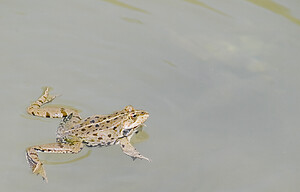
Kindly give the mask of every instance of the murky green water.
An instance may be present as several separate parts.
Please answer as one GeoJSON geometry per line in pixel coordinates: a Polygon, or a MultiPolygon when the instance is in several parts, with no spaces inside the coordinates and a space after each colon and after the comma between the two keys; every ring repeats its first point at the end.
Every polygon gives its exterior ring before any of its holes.
{"type": "Polygon", "coordinates": [[[1,140],[0,187],[5,191],[90,191],[150,191],[181,191],[247,192],[284,191],[295,192],[300,190],[299,120],[300,98],[299,54],[300,46],[300,3],[296,0],[276,0],[212,1],[190,0],[164,1],[94,0],[39,1],[1,0],[0,4],[1,124],[1,140]],[[45,166],[49,181],[46,185],[41,178],[33,175],[25,159],[24,152],[26,147],[55,141],[55,133],[59,120],[32,118],[26,114],[25,108],[40,95],[43,86],[53,86],[53,93],[62,94],[55,102],[81,109],[83,117],[95,114],[106,114],[120,109],[129,104],[151,112],[145,130],[149,138],[134,145],[144,155],[152,159],[151,163],[139,160],[133,161],[121,152],[118,146],[103,148],[86,149],[78,155],[41,154],[41,158],[50,163],[45,166]],[[67,162],[80,157],[86,157],[73,163],[57,164],[52,162],[67,162]]]}

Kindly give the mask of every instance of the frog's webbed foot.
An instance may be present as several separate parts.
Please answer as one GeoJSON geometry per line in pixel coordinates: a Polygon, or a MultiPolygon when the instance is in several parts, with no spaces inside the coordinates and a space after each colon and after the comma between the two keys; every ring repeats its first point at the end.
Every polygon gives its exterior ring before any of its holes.
{"type": "Polygon", "coordinates": [[[58,96],[60,95],[49,95],[49,88],[48,86],[44,92],[43,96],[40,98],[45,98],[45,100],[43,104],[51,102],[53,100],[58,96]]]}
{"type": "Polygon", "coordinates": [[[137,159],[135,158],[144,159],[150,162],[151,160],[149,158],[145,157],[138,152],[132,145],[127,138],[121,138],[123,139],[119,139],[121,148],[124,153],[129,156],[133,158],[133,160],[137,159]]]}
{"type": "Polygon", "coordinates": [[[48,181],[45,170],[44,170],[42,162],[39,160],[38,155],[35,149],[33,148],[28,148],[26,151],[26,157],[27,161],[29,164],[31,168],[33,173],[37,175],[39,175],[40,174],[45,181],[48,182],[48,181]]]}
{"type": "Polygon", "coordinates": [[[49,87],[47,87],[44,92],[42,96],[40,97],[33,103],[30,105],[35,105],[41,107],[41,106],[54,100],[57,96],[55,95],[49,95],[49,91],[50,91],[49,87]]]}

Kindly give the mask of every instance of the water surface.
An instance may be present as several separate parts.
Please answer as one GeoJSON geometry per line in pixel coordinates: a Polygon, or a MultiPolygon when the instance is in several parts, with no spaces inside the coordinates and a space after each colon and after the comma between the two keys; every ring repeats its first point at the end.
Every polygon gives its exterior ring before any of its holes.
{"type": "Polygon", "coordinates": [[[65,191],[181,191],[247,192],[284,191],[295,192],[300,190],[299,120],[300,98],[299,84],[300,16],[300,3],[294,0],[234,1],[203,1],[199,0],[155,1],[97,0],[35,1],[5,0],[0,2],[0,53],[1,73],[0,77],[1,93],[1,145],[0,184],[5,191],[55,191],[59,189],[65,191]],[[59,120],[43,119],[27,116],[25,108],[40,95],[44,86],[51,86],[53,94],[62,94],[53,102],[79,108],[83,117],[96,114],[107,114],[120,109],[130,104],[137,108],[149,111],[150,115],[145,131],[149,137],[134,145],[144,155],[152,159],[151,163],[139,160],[133,161],[121,152],[118,146],[103,148],[84,149],[79,155],[40,154],[42,159],[48,162],[65,162],[90,154],[81,160],[66,164],[44,165],[50,182],[45,184],[40,177],[32,175],[24,154],[26,147],[55,141],[55,133],[59,120]]]}

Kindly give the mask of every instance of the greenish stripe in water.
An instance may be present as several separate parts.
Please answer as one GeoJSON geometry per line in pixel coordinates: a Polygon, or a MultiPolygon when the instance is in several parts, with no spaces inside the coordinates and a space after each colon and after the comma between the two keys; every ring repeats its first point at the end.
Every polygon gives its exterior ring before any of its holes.
{"type": "Polygon", "coordinates": [[[143,24],[143,22],[137,19],[125,17],[122,17],[123,20],[131,23],[143,24]]]}
{"type": "Polygon", "coordinates": [[[291,15],[290,10],[282,5],[278,4],[279,3],[274,2],[271,0],[246,0],[258,6],[266,9],[275,13],[279,15],[281,15],[289,20],[294,23],[298,25],[300,25],[300,20],[297,18],[291,15]]]}
{"type": "Polygon", "coordinates": [[[176,65],[172,63],[172,62],[167,60],[163,60],[164,62],[173,67],[176,67],[176,65]]]}
{"type": "Polygon", "coordinates": [[[208,5],[204,3],[197,0],[184,0],[184,1],[197,5],[210,10],[216,13],[220,14],[224,16],[230,16],[228,15],[227,14],[212,7],[211,7],[208,5]]]}
{"type": "Polygon", "coordinates": [[[149,14],[149,12],[145,10],[138,8],[128,4],[121,2],[117,0],[102,0],[108,2],[117,6],[129,9],[131,10],[138,11],[140,12],[149,14]]]}

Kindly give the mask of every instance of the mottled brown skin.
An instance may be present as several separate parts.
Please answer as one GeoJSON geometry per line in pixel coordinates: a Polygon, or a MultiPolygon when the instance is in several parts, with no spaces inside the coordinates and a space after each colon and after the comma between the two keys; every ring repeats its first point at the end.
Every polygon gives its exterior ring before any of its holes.
{"type": "Polygon", "coordinates": [[[27,112],[32,115],[49,118],[63,118],[57,130],[57,134],[56,143],[45,144],[43,145],[38,145],[27,148],[26,153],[26,157],[28,162],[31,167],[34,174],[40,174],[46,182],[47,178],[43,165],[38,156],[37,152],[54,153],[79,153],[85,145],[89,147],[102,146],[107,146],[120,144],[122,151],[134,159],[138,158],[150,161],[149,159],[141,155],[130,143],[131,138],[139,129],[150,115],[146,111],[140,110],[136,110],[131,106],[126,106],[123,110],[107,115],[96,115],[85,118],[87,119],[82,120],[77,110],[68,108],[44,106],[43,105],[52,101],[56,96],[49,96],[49,88],[47,88],[42,96],[38,100],[34,102],[27,108],[27,112]]]}

